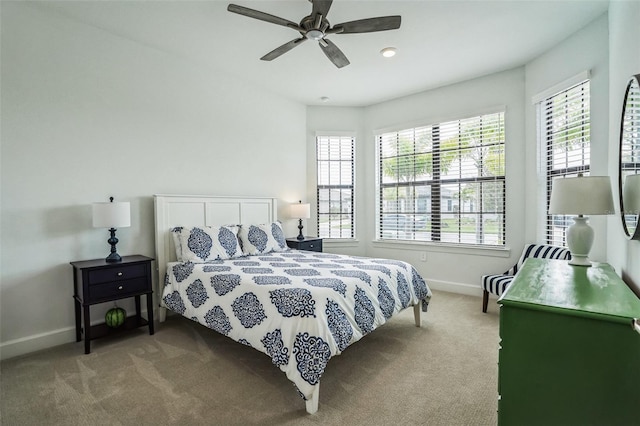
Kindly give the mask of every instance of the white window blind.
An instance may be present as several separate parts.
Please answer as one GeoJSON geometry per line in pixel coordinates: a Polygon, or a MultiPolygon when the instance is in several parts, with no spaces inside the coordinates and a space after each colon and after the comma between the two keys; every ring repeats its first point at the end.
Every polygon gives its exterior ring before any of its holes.
{"type": "MultiPolygon", "coordinates": [[[[634,85],[637,90],[628,90],[627,97],[625,103],[625,112],[621,129],[621,150],[620,154],[621,170],[621,174],[620,178],[623,185],[627,176],[640,173],[640,95],[637,89],[637,84],[635,78],[630,84],[634,85]]],[[[637,227],[637,215],[628,213],[625,217],[625,223],[632,227],[637,227]]]]}
{"type": "Polygon", "coordinates": [[[354,238],[354,152],[355,138],[351,136],[316,136],[317,152],[317,196],[318,214],[317,218],[318,236],[324,238],[354,238]]]}
{"type": "MultiPolygon", "coordinates": [[[[572,177],[580,174],[589,175],[590,167],[590,82],[586,80],[558,93],[544,99],[538,104],[538,114],[540,133],[540,139],[544,147],[546,163],[546,212],[548,212],[553,178],[572,177]]],[[[545,233],[546,242],[553,245],[566,246],[565,235],[565,229],[573,223],[571,216],[547,214],[545,233]]]]}
{"type": "Polygon", "coordinates": [[[378,170],[379,176],[379,202],[378,239],[427,241],[479,245],[501,246],[505,244],[505,152],[504,111],[473,117],[377,135],[379,154],[378,170]]]}

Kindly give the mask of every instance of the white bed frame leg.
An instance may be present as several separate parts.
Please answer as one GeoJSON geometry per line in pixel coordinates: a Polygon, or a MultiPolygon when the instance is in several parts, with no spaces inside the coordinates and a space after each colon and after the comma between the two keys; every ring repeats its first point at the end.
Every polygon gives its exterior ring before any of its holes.
{"type": "Polygon", "coordinates": [[[306,409],[307,413],[311,414],[315,414],[316,413],[318,409],[319,395],[319,384],[320,383],[316,384],[314,390],[312,394],[311,399],[306,400],[306,409]]]}
{"type": "Polygon", "coordinates": [[[414,312],[414,318],[416,327],[421,327],[421,304],[419,303],[413,306],[414,312]]]}
{"type": "Polygon", "coordinates": [[[167,309],[163,307],[159,307],[158,310],[158,319],[160,323],[164,322],[166,320],[167,310],[167,309]]]}

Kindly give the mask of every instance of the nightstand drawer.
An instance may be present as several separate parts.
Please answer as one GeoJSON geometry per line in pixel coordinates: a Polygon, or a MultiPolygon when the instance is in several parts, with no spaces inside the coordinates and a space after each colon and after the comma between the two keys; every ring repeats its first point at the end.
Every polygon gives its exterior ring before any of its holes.
{"type": "Polygon", "coordinates": [[[296,248],[299,250],[313,251],[322,252],[322,241],[323,240],[319,239],[318,240],[310,241],[302,241],[298,243],[296,248]]]}
{"type": "Polygon", "coordinates": [[[151,289],[149,287],[149,282],[146,277],[116,282],[109,282],[104,284],[94,285],[90,288],[89,302],[92,303],[103,299],[112,300],[132,296],[151,289]]]}
{"type": "Polygon", "coordinates": [[[320,252],[322,251],[322,238],[305,238],[304,240],[300,240],[296,238],[287,238],[287,247],[297,250],[315,251],[320,252]]]}
{"type": "Polygon", "coordinates": [[[323,240],[322,238],[308,237],[306,239],[300,240],[296,238],[289,238],[285,240],[289,248],[308,251],[322,252],[323,250],[322,244],[323,240]]]}
{"type": "Polygon", "coordinates": [[[125,265],[114,268],[113,267],[89,271],[89,285],[93,285],[97,284],[123,280],[127,280],[133,278],[142,277],[146,277],[146,264],[136,264],[132,265],[125,265]]]}

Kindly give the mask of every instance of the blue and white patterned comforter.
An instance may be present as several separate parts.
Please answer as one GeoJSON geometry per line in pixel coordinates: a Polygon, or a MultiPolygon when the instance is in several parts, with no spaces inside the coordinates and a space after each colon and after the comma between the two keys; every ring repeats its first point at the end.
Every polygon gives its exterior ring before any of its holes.
{"type": "Polygon", "coordinates": [[[208,327],[237,341],[267,354],[295,385],[305,400],[310,399],[330,358],[339,354],[347,347],[386,322],[391,317],[404,308],[421,303],[424,312],[432,293],[425,282],[410,264],[394,260],[366,258],[304,251],[287,251],[205,263],[175,262],[168,264],[162,299],[167,308],[208,327]]]}

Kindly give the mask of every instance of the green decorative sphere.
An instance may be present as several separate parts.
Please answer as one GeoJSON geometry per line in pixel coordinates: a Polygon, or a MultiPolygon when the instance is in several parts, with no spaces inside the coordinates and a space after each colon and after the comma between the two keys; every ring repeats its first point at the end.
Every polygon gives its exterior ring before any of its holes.
{"type": "Polygon", "coordinates": [[[105,317],[105,321],[108,327],[117,328],[124,324],[126,317],[126,311],[122,308],[115,306],[107,311],[105,317]]]}

